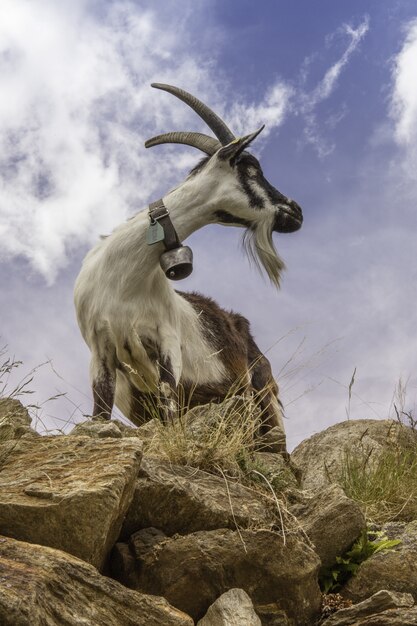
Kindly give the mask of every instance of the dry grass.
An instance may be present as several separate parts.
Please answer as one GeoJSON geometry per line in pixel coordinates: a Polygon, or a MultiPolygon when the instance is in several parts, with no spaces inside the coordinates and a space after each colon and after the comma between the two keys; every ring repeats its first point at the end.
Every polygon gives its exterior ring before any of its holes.
{"type": "Polygon", "coordinates": [[[154,435],[147,445],[147,452],[151,455],[160,457],[174,464],[193,466],[212,473],[220,473],[219,468],[230,477],[237,477],[241,475],[245,460],[253,454],[255,437],[260,425],[259,413],[255,408],[252,398],[239,397],[235,398],[231,397],[221,404],[213,404],[197,407],[185,413],[175,420],[165,425],[159,420],[155,420],[155,430],[154,435]]]}
{"type": "Polygon", "coordinates": [[[337,478],[347,495],[361,504],[368,521],[380,524],[393,520],[410,521],[417,517],[417,456],[414,448],[399,444],[384,447],[381,451],[376,451],[372,448],[360,447],[345,450],[341,472],[337,478]]]}

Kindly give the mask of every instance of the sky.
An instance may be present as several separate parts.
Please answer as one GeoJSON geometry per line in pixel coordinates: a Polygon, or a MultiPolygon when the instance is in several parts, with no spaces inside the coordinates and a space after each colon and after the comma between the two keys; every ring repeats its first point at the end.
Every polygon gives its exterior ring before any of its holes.
{"type": "Polygon", "coordinates": [[[236,134],[246,134],[267,125],[252,147],[269,181],[303,207],[304,225],[296,234],[276,234],[273,241],[288,266],[278,291],[242,255],[240,229],[211,225],[196,232],[187,241],[194,251],[194,273],[179,286],[183,290],[196,290],[215,299],[222,307],[243,313],[250,321],[257,342],[271,362],[285,408],[289,449],[314,433],[345,419],[395,417],[395,409],[416,412],[417,388],[417,257],[415,252],[417,193],[417,8],[415,0],[353,0],[347,4],[330,0],[217,0],[183,1],[47,0],[1,0],[0,15],[0,346],[5,346],[4,356],[23,362],[0,385],[5,394],[36,369],[23,401],[38,405],[36,423],[40,430],[66,429],[90,413],[92,402],[88,376],[89,354],[76,324],[72,292],[83,257],[99,238],[181,182],[202,156],[191,147],[165,145],[145,151],[144,140],[158,133],[182,129],[208,132],[194,112],[170,95],[150,88],[150,82],[168,82],[194,93],[221,115],[236,134]]]}

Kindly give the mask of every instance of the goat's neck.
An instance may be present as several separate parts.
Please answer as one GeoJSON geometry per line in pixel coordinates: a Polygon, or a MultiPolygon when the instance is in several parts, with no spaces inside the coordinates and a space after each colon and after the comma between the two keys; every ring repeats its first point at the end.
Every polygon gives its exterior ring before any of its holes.
{"type": "Polygon", "coordinates": [[[204,194],[198,185],[194,184],[194,180],[192,178],[173,190],[163,197],[163,201],[170,213],[171,219],[181,241],[185,240],[191,234],[209,223],[210,207],[211,203],[207,202],[207,196],[210,197],[210,194],[204,194]]]}
{"type": "MultiPolygon", "coordinates": [[[[159,259],[164,250],[163,242],[152,245],[148,245],[146,241],[146,232],[149,226],[148,212],[143,211],[114,231],[108,243],[113,253],[107,257],[105,271],[113,272],[123,276],[122,289],[132,294],[141,292],[145,289],[156,293],[167,290],[172,291],[171,282],[167,280],[159,265],[159,259]],[[123,272],[115,268],[123,264],[123,272]]],[[[163,197],[163,201],[169,212],[173,224],[181,241],[185,240],[192,233],[210,222],[210,207],[204,200],[201,191],[187,179],[182,185],[176,188],[163,197]]]]}

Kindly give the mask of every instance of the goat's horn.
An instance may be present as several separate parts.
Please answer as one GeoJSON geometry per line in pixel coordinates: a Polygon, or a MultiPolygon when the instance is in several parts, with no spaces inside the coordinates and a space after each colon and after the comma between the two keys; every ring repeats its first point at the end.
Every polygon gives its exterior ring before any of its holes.
{"type": "Polygon", "coordinates": [[[223,146],[226,145],[236,138],[222,119],[216,114],[206,105],[198,99],[189,93],[179,88],[170,85],[157,83],[152,83],[151,86],[155,88],[167,91],[181,100],[191,107],[205,122],[215,134],[223,146]]]}
{"type": "Polygon", "coordinates": [[[196,148],[204,152],[210,156],[214,154],[222,146],[219,141],[211,137],[201,133],[193,132],[184,132],[172,132],[158,135],[146,141],[144,146],[147,148],[166,143],[176,143],[188,145],[196,148]]]}

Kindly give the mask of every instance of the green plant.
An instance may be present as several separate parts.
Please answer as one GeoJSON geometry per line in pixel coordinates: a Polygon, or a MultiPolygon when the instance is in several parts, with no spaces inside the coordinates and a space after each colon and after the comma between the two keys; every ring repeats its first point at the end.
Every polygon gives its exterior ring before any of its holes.
{"type": "Polygon", "coordinates": [[[385,550],[391,549],[400,544],[401,540],[395,539],[391,540],[386,537],[382,531],[376,532],[365,530],[348,551],[341,556],[336,557],[336,563],[331,566],[322,569],[319,578],[320,586],[324,594],[333,593],[339,590],[351,577],[355,575],[361,563],[362,563],[372,555],[385,550]]]}

